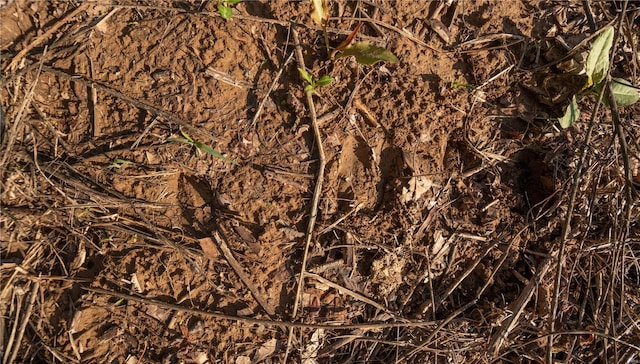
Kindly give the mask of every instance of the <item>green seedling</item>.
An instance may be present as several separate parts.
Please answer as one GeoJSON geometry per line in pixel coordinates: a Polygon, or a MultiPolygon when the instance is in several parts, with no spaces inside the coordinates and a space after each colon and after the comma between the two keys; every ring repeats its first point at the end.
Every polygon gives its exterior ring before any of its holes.
{"type": "MultiPolygon", "coordinates": [[[[358,63],[369,66],[381,61],[394,62],[398,62],[398,58],[391,52],[383,48],[372,45],[366,42],[359,42],[353,43],[357,34],[364,24],[361,21],[349,35],[346,39],[339,44],[330,54],[331,59],[354,56],[358,63]]],[[[327,50],[329,53],[329,44],[327,34],[327,26],[330,16],[326,0],[312,0],[312,10],[311,17],[317,24],[322,26],[327,50]]]]}
{"type": "Polygon", "coordinates": [[[120,168],[130,164],[133,164],[133,162],[121,159],[116,159],[106,168],[109,169],[120,168]]]}
{"type": "Polygon", "coordinates": [[[470,84],[466,83],[451,82],[451,88],[465,88],[471,90],[475,90],[476,88],[476,87],[470,84]]]}
{"type": "Polygon", "coordinates": [[[232,6],[237,4],[243,1],[244,0],[227,0],[223,1],[220,1],[218,5],[217,9],[222,18],[226,20],[232,18],[233,14],[232,6]]]}
{"type": "MultiPolygon", "coordinates": [[[[614,34],[614,28],[608,25],[594,41],[586,60],[585,70],[588,77],[586,82],[582,89],[577,94],[572,96],[571,103],[568,105],[564,115],[558,120],[562,128],[568,128],[579,118],[580,112],[578,106],[578,102],[583,95],[591,95],[597,97],[606,83],[606,77],[610,62],[609,53],[613,44],[614,34]]],[[[626,80],[618,78],[613,78],[611,86],[613,97],[617,106],[623,107],[636,103],[640,98],[640,94],[639,90],[626,80]]],[[[602,99],[605,105],[610,106],[607,97],[602,99]]]]}
{"type": "Polygon", "coordinates": [[[335,57],[337,58],[341,58],[353,55],[358,63],[369,66],[381,61],[394,62],[392,63],[398,62],[398,58],[391,52],[383,48],[372,45],[366,42],[357,42],[344,48],[343,52],[335,57]]]}
{"type": "Polygon", "coordinates": [[[181,130],[181,135],[182,133],[183,138],[172,138],[168,139],[168,141],[188,144],[196,148],[200,152],[204,152],[218,158],[238,166],[238,163],[226,157],[209,146],[199,141],[192,138],[185,132],[181,130]]]}
{"type": "Polygon", "coordinates": [[[319,79],[315,79],[311,74],[302,68],[298,68],[299,73],[303,79],[307,84],[304,89],[307,92],[315,93],[316,89],[319,87],[327,86],[331,84],[335,79],[328,75],[322,75],[319,79]]]}

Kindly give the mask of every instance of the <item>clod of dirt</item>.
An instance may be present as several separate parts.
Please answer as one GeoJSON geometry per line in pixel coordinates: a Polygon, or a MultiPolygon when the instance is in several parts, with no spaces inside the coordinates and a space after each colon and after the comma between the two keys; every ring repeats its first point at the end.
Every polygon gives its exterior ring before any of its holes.
{"type": "Polygon", "coordinates": [[[373,284],[373,290],[377,296],[387,298],[398,289],[403,282],[403,278],[402,274],[407,262],[406,258],[398,256],[397,254],[392,252],[393,253],[388,253],[374,260],[371,267],[372,274],[371,277],[371,281],[373,284]]]}

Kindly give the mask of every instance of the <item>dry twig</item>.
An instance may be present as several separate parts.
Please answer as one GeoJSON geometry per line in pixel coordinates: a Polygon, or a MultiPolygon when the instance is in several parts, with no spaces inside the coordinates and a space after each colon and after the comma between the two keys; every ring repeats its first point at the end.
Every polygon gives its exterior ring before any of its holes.
{"type": "Polygon", "coordinates": [[[263,109],[266,102],[277,85],[282,74],[286,67],[293,57],[294,53],[293,51],[281,66],[279,70],[273,80],[269,88],[259,104],[250,124],[253,128],[263,109]]]}
{"type": "MultiPolygon", "coordinates": [[[[275,315],[275,309],[260,293],[255,285],[251,281],[238,261],[235,259],[224,238],[220,236],[219,232],[215,231],[213,235],[219,249],[223,254],[225,258],[249,290],[255,299],[270,317],[275,315]]],[[[212,238],[203,238],[207,240],[212,238]]]]}
{"type": "Polygon", "coordinates": [[[404,327],[429,327],[434,326],[437,322],[429,321],[415,321],[405,322],[383,323],[347,324],[336,324],[332,325],[328,324],[310,324],[298,322],[292,322],[250,318],[223,314],[207,311],[189,308],[174,304],[167,303],[159,300],[131,295],[93,287],[84,287],[85,290],[126,300],[151,305],[155,305],[159,307],[175,311],[189,313],[201,316],[256,325],[274,326],[294,328],[324,329],[328,330],[343,329],[378,329],[404,327]]]}
{"type": "Polygon", "coordinates": [[[17,66],[20,61],[25,57],[28,52],[39,45],[46,40],[53,34],[61,27],[67,23],[77,15],[86,9],[86,8],[93,3],[87,2],[83,2],[78,7],[68,14],[62,19],[49,28],[46,32],[42,34],[35,39],[27,46],[21,50],[18,54],[14,56],[9,65],[5,71],[14,70],[17,66]]]}
{"type": "MultiPolygon", "coordinates": [[[[322,136],[318,125],[313,95],[312,91],[306,91],[306,97],[308,106],[317,149],[318,149],[318,164],[317,177],[310,212],[309,220],[306,233],[304,251],[293,308],[292,313],[294,320],[298,312],[300,300],[304,286],[304,281],[308,256],[316,220],[318,207],[323,183],[326,160],[325,154],[322,143],[322,136]]],[[[301,69],[306,69],[304,63],[304,59],[297,30],[294,28],[292,32],[295,44],[298,64],[301,69]]],[[[290,329],[286,353],[285,354],[285,362],[289,352],[294,331],[290,329]]]]}

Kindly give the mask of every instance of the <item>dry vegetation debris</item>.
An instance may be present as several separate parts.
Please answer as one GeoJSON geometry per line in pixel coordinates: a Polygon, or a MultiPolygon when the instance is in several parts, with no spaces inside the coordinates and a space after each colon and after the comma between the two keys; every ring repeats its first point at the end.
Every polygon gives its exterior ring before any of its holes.
{"type": "Polygon", "coordinates": [[[616,35],[608,73],[638,87],[640,6],[628,1],[359,1],[314,1],[327,9],[320,26],[311,19],[311,1],[208,1],[0,2],[1,133],[0,172],[0,342],[3,362],[190,363],[463,362],[624,363],[640,361],[640,157],[638,104],[613,109],[589,99],[580,100],[581,118],[569,128],[561,129],[557,122],[585,79],[577,71],[598,31],[612,25],[616,35]],[[332,53],[349,35],[397,55],[398,61],[363,66],[350,57],[332,59],[332,53]],[[309,72],[306,85],[299,69],[309,72]]]}

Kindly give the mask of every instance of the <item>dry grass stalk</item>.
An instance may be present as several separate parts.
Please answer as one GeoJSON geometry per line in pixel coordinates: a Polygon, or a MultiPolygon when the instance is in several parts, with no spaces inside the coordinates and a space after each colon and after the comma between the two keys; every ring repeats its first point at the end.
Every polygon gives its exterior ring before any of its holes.
{"type": "Polygon", "coordinates": [[[27,54],[33,49],[38,46],[43,42],[51,37],[55,32],[74,18],[79,14],[87,9],[87,7],[92,4],[87,2],[81,4],[63,18],[57,22],[52,26],[44,33],[40,35],[35,39],[27,46],[22,49],[19,53],[15,55],[9,64],[5,71],[11,71],[15,70],[18,65],[27,54]]]}
{"type": "Polygon", "coordinates": [[[348,295],[359,301],[366,303],[390,315],[395,319],[403,321],[407,321],[402,318],[395,312],[367,297],[357,292],[355,292],[324,278],[318,274],[307,272],[306,276],[337,290],[341,293],[348,295]]]}
{"type": "Polygon", "coordinates": [[[144,304],[149,304],[175,311],[189,313],[200,316],[254,325],[276,326],[286,328],[321,329],[329,330],[340,329],[349,329],[356,330],[358,329],[371,330],[402,327],[433,327],[437,323],[430,321],[415,321],[405,322],[383,323],[345,324],[317,324],[260,319],[236,316],[195,309],[169,303],[151,298],[147,298],[91,287],[83,287],[88,291],[123,299],[144,304]]]}
{"type": "MultiPolygon", "coordinates": [[[[310,209],[310,214],[306,232],[303,258],[298,279],[297,289],[292,310],[292,316],[294,320],[298,313],[299,304],[304,288],[306,266],[310,247],[316,221],[318,208],[324,177],[324,171],[326,163],[326,159],[322,143],[322,137],[317,120],[315,105],[313,98],[313,93],[310,91],[306,91],[306,99],[312,126],[313,132],[318,154],[318,166],[317,175],[312,202],[310,209]]],[[[291,28],[296,49],[295,52],[299,68],[306,69],[304,62],[304,58],[297,30],[294,28],[291,28]]],[[[293,335],[293,327],[289,331],[289,337],[285,354],[285,362],[289,352],[293,335]]]]}
{"type": "MultiPolygon", "coordinates": [[[[275,315],[275,309],[262,295],[256,286],[252,282],[249,276],[245,273],[244,269],[236,259],[226,243],[225,238],[220,236],[220,232],[217,231],[213,233],[213,237],[215,238],[216,244],[228,262],[249,290],[255,299],[268,315],[272,317],[275,315]]],[[[203,238],[207,240],[212,238],[203,238]]]]}

